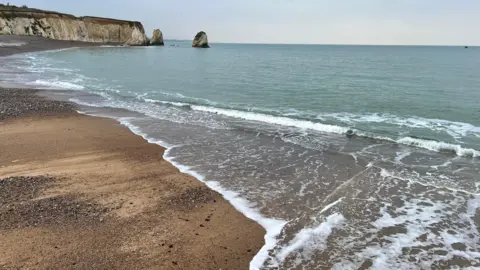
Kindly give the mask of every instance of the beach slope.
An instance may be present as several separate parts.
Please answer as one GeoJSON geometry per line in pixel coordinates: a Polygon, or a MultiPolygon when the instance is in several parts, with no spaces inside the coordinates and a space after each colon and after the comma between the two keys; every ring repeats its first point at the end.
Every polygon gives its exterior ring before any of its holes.
{"type": "Polygon", "coordinates": [[[164,149],[157,145],[150,144],[113,120],[77,114],[73,104],[42,99],[32,90],[0,89],[0,268],[75,269],[248,269],[250,261],[263,244],[264,229],[238,212],[219,194],[207,188],[204,184],[190,176],[183,174],[162,158],[164,149]]]}

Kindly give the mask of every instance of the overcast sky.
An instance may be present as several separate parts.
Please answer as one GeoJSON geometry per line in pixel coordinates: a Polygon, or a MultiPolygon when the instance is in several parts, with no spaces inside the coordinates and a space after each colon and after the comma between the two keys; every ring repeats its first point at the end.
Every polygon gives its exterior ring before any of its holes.
{"type": "MultiPolygon", "coordinates": [[[[142,21],[150,37],[153,28],[160,28],[166,39],[191,39],[200,30],[206,31],[211,42],[273,43],[338,44],[390,44],[480,45],[480,0],[260,0],[85,0],[77,1],[65,0],[10,0],[10,4],[21,5],[64,12],[79,16],[84,15],[101,16],[142,21]]],[[[0,0],[3,4],[8,1],[0,0]]]]}

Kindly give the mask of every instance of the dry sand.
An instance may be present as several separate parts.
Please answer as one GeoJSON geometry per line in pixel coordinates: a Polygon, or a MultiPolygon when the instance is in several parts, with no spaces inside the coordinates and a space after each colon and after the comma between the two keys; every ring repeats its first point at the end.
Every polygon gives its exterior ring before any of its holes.
{"type": "MultiPolygon", "coordinates": [[[[113,120],[82,115],[64,108],[69,104],[56,103],[60,109],[56,112],[55,105],[45,112],[20,114],[0,120],[0,268],[27,269],[248,269],[250,261],[263,244],[264,229],[238,212],[220,195],[192,177],[183,174],[162,158],[164,149],[157,145],[150,144],[113,120]]],[[[43,100],[28,91],[23,93],[22,104],[42,104],[43,100]]],[[[1,96],[4,105],[9,103],[8,93],[1,96]]],[[[11,107],[19,107],[13,99],[11,107]]]]}

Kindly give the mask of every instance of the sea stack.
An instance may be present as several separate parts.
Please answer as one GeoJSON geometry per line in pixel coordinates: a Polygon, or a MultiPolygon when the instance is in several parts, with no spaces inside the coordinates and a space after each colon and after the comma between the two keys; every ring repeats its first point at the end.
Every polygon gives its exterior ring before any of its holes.
{"type": "Polygon", "coordinates": [[[155,29],[153,32],[152,38],[149,43],[149,45],[154,46],[164,46],[163,34],[159,29],[155,29]]]}
{"type": "Polygon", "coordinates": [[[207,35],[205,32],[201,31],[197,33],[193,41],[192,46],[192,47],[201,48],[209,48],[207,35]]]}

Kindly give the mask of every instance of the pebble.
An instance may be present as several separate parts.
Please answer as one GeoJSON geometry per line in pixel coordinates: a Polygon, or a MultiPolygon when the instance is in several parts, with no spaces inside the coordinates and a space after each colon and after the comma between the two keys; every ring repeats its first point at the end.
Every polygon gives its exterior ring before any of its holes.
{"type": "Polygon", "coordinates": [[[68,102],[48,100],[36,95],[36,93],[41,90],[28,89],[0,88],[0,121],[24,116],[41,115],[56,113],[71,113],[75,111],[75,104],[68,102]]]}
{"type": "Polygon", "coordinates": [[[100,206],[87,201],[86,202],[72,195],[59,196],[37,199],[43,192],[44,189],[55,182],[55,178],[39,175],[41,176],[11,177],[0,179],[0,230],[5,229],[46,226],[54,224],[65,224],[69,222],[85,222],[89,223],[93,222],[103,221],[105,217],[101,215],[104,209],[100,206]]]}

